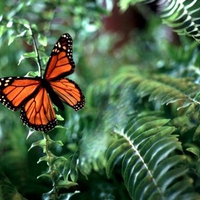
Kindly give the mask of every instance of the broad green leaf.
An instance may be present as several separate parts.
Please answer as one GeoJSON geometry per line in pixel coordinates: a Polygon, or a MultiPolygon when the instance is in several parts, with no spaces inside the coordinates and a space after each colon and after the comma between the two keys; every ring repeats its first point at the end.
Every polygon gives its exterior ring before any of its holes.
{"type": "Polygon", "coordinates": [[[47,37],[41,34],[39,34],[38,37],[38,42],[43,46],[47,46],[47,37]]]}

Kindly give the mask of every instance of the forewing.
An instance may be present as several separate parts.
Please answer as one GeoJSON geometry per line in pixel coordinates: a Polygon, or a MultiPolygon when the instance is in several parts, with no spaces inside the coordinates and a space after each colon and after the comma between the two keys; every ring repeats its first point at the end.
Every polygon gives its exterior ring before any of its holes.
{"type": "Polygon", "coordinates": [[[6,77],[0,79],[0,103],[1,103],[10,109],[14,111],[15,111],[21,108],[23,104],[25,104],[32,95],[39,89],[41,81],[39,80],[41,79],[37,79],[22,77],[6,77]]]}
{"type": "Polygon", "coordinates": [[[45,88],[40,88],[40,89],[36,95],[32,98],[22,107],[21,112],[21,120],[22,120],[24,124],[33,129],[39,131],[47,132],[51,130],[56,126],[57,122],[56,116],[51,101],[47,92],[45,88]]]}
{"type": "Polygon", "coordinates": [[[56,44],[55,44],[48,62],[47,65],[45,72],[44,77],[46,80],[55,80],[61,78],[62,78],[73,73],[75,65],[73,60],[72,49],[72,40],[71,36],[67,33],[64,33],[59,39],[56,44]]]}
{"type": "Polygon", "coordinates": [[[66,78],[64,78],[57,81],[51,81],[50,84],[53,89],[55,92],[59,97],[62,101],[70,106],[75,110],[79,110],[83,108],[85,104],[85,98],[81,90],[77,84],[73,81],[66,78]]]}

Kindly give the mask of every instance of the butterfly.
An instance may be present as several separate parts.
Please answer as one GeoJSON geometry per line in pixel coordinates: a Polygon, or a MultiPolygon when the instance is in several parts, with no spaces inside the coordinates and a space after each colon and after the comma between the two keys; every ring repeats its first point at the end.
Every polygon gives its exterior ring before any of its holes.
{"type": "Polygon", "coordinates": [[[20,117],[23,123],[34,130],[39,131],[47,132],[55,128],[55,126],[58,124],[53,104],[59,108],[59,109],[64,110],[63,102],[68,105],[77,111],[83,108],[85,104],[85,98],[81,90],[77,84],[73,81],[64,77],[74,73],[75,64],[73,60],[72,49],[72,38],[68,33],[64,33],[59,39],[54,46],[49,59],[43,76],[39,77],[5,77],[0,79],[0,103],[1,103],[8,108],[14,111],[21,109],[20,113],[20,117]]]}

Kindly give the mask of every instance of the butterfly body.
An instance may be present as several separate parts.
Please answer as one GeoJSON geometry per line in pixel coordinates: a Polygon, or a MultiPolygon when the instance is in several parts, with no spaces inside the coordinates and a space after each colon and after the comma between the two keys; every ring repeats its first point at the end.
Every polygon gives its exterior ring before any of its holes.
{"type": "Polygon", "coordinates": [[[63,34],[54,46],[50,57],[43,77],[6,77],[0,79],[0,102],[4,105],[10,109],[14,111],[21,109],[20,115],[22,120],[24,124],[33,129],[41,131],[47,132],[55,127],[57,123],[57,119],[55,113],[52,103],[54,103],[59,109],[64,110],[64,106],[63,103],[67,104],[71,107],[76,111],[84,107],[85,102],[85,98],[78,85],[73,81],[69,79],[65,78],[65,76],[72,74],[75,66],[72,55],[72,37],[68,34],[63,34]]]}
{"type": "Polygon", "coordinates": [[[62,102],[59,98],[57,94],[55,92],[51,86],[51,84],[45,79],[41,79],[41,85],[40,89],[44,89],[45,88],[47,92],[48,93],[50,98],[54,104],[55,105],[56,105],[59,109],[64,110],[64,106],[62,102]]]}

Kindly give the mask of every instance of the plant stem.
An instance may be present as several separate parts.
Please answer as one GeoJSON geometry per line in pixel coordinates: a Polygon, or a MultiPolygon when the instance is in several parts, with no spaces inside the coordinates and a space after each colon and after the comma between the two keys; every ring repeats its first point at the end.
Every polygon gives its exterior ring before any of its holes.
{"type": "Polygon", "coordinates": [[[49,166],[49,170],[48,171],[50,174],[53,188],[52,192],[51,197],[56,200],[57,198],[58,200],[58,190],[56,186],[56,178],[55,174],[56,175],[53,163],[52,164],[53,159],[52,155],[53,155],[50,150],[49,148],[50,146],[50,142],[52,142],[48,139],[50,139],[48,135],[47,136],[44,132],[42,133],[44,138],[46,142],[44,150],[47,156],[47,165],[49,166]]]}

